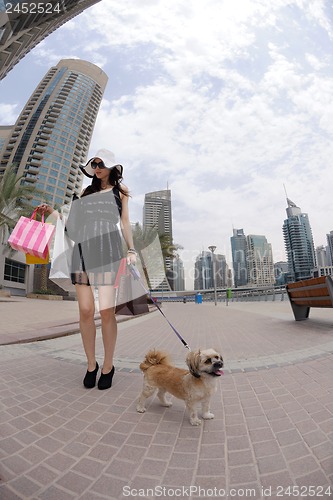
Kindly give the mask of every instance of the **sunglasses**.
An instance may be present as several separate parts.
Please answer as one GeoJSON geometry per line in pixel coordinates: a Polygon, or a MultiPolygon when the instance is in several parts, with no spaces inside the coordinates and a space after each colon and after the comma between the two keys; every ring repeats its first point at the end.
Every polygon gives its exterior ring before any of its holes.
{"type": "Polygon", "coordinates": [[[91,168],[94,169],[98,168],[102,169],[106,168],[106,167],[103,161],[98,162],[94,161],[92,161],[91,164],[91,168]]]}

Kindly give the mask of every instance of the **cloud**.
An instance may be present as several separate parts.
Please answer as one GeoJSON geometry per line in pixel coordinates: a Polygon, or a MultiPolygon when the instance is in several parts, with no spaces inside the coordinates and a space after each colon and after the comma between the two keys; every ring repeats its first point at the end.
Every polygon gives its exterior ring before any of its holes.
{"type": "Polygon", "coordinates": [[[17,108],[18,108],[17,104],[7,104],[3,102],[0,102],[0,107],[1,125],[11,125],[15,123],[17,116],[17,108]]]}

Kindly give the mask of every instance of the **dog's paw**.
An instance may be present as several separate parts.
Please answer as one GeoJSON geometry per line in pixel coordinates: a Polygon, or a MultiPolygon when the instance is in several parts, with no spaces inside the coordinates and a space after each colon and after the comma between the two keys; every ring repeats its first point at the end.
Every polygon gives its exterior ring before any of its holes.
{"type": "Polygon", "coordinates": [[[214,414],[210,412],[206,412],[208,413],[204,413],[202,416],[203,419],[207,420],[212,419],[214,418],[214,414]]]}
{"type": "Polygon", "coordinates": [[[137,404],[136,410],[137,412],[142,413],[146,412],[146,408],[142,406],[138,405],[137,404]]]}
{"type": "Polygon", "coordinates": [[[172,402],[170,401],[163,401],[165,402],[161,402],[161,405],[164,407],[170,407],[172,406],[172,402]]]}
{"type": "Polygon", "coordinates": [[[194,418],[190,419],[190,424],[193,426],[200,426],[201,424],[201,419],[197,418],[194,418]]]}

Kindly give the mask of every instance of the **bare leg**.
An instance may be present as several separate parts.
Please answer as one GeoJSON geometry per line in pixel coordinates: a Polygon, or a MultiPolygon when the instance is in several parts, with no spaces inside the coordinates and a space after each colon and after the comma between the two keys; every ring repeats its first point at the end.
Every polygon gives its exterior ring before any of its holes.
{"type": "Polygon", "coordinates": [[[94,305],[94,297],[92,287],[85,285],[76,285],[76,292],[78,300],[80,321],[80,328],[83,345],[87,359],[88,365],[88,370],[91,371],[95,370],[96,366],[95,348],[96,330],[94,319],[95,306],[94,305]]]}
{"type": "Polygon", "coordinates": [[[102,326],[102,334],[104,349],[104,359],[102,373],[105,374],[109,373],[112,369],[113,365],[113,360],[117,337],[117,323],[115,315],[114,300],[114,286],[100,286],[98,290],[99,298],[99,304],[102,326]]]}

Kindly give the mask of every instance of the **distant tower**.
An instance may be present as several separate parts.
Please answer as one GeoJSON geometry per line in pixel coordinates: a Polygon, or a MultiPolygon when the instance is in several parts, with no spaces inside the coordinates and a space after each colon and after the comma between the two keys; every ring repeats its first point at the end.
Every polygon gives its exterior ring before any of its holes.
{"type": "Polygon", "coordinates": [[[283,232],[288,263],[288,267],[289,281],[297,281],[313,277],[313,270],[316,266],[316,262],[315,251],[312,232],[307,214],[301,212],[301,209],[293,202],[287,198],[288,207],[286,210],[287,214],[287,218],[284,222],[283,227],[283,232]]]}
{"type": "Polygon", "coordinates": [[[327,254],[328,264],[329,266],[333,266],[333,231],[330,231],[330,233],[326,235],[327,239],[327,247],[328,249],[327,254]]]}
{"type": "Polygon", "coordinates": [[[217,288],[223,288],[227,286],[228,282],[228,268],[225,256],[221,254],[216,254],[212,255],[212,252],[204,251],[196,257],[195,268],[194,290],[206,290],[214,288],[213,257],[215,260],[215,284],[217,288]]]}
{"type": "Polygon", "coordinates": [[[76,59],[62,60],[48,71],[31,96],[11,130],[0,153],[0,177],[8,165],[15,164],[18,177],[23,176],[22,183],[33,183],[45,194],[34,201],[37,203],[46,200],[49,204],[61,206],[71,201],[73,193],[80,194],[83,180],[79,165],[86,161],[88,151],[97,115],[108,78],[100,68],[88,62],[76,59]]]}
{"type": "Polygon", "coordinates": [[[196,258],[195,267],[194,290],[204,290],[212,288],[214,286],[212,278],[212,256],[211,252],[206,251],[202,251],[196,258]]]}
{"type": "Polygon", "coordinates": [[[248,282],[254,285],[260,286],[271,285],[275,283],[274,267],[271,243],[267,242],[266,236],[256,235],[247,235],[247,246],[248,250],[247,254],[248,274],[248,282]]]}
{"type": "Polygon", "coordinates": [[[101,0],[51,0],[37,3],[12,0],[11,2],[1,1],[0,3],[7,4],[6,12],[4,8],[0,8],[0,80],[32,49],[50,34],[62,25],[82,12],[89,7],[99,2],[101,0]]]}
{"type": "Polygon", "coordinates": [[[230,238],[231,242],[232,256],[234,275],[234,283],[236,287],[247,285],[248,281],[247,272],[247,264],[246,260],[247,250],[247,241],[243,229],[233,229],[233,236],[230,238]]]}

